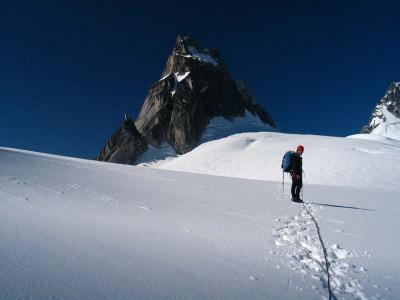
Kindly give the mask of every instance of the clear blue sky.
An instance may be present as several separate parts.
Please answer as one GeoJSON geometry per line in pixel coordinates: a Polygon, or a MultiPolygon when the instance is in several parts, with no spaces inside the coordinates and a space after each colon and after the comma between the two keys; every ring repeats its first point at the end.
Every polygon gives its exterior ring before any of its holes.
{"type": "Polygon", "coordinates": [[[234,78],[245,80],[254,97],[269,111],[280,129],[285,132],[344,136],[358,132],[366,123],[373,108],[392,81],[400,81],[400,1],[290,1],[258,2],[182,1],[126,1],[54,1],[3,1],[0,8],[0,146],[12,147],[85,158],[94,158],[107,140],[121,123],[125,112],[136,118],[149,86],[159,78],[179,33],[191,33],[203,46],[216,47],[228,65],[234,78]]]}

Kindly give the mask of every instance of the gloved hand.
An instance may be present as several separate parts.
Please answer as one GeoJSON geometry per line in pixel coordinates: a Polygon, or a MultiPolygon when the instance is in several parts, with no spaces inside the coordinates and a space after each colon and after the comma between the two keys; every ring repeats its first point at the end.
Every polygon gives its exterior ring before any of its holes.
{"type": "Polygon", "coordinates": [[[300,180],[301,178],[301,176],[296,174],[293,174],[292,176],[294,180],[300,180]]]}

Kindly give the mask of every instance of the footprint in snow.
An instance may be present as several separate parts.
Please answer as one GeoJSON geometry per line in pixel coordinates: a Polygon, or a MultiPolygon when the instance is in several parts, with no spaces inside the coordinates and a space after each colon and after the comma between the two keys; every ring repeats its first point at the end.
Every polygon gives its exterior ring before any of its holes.
{"type": "MultiPolygon", "coordinates": [[[[276,247],[282,250],[285,249],[285,252],[281,251],[276,252],[277,255],[289,257],[290,258],[288,266],[290,268],[319,281],[325,291],[317,290],[321,293],[327,292],[328,286],[325,262],[325,257],[315,224],[305,209],[304,209],[295,216],[275,219],[279,226],[273,230],[273,234],[276,247]]],[[[351,295],[358,299],[365,299],[360,282],[351,275],[354,274],[365,273],[365,268],[356,266],[347,262],[348,258],[360,256],[354,251],[349,250],[342,248],[339,244],[334,244],[326,249],[329,266],[329,271],[331,284],[331,288],[335,296],[340,297],[351,295]]],[[[317,219],[317,211],[312,205],[309,209],[311,214],[317,219]]],[[[341,221],[331,220],[336,223],[341,221]]],[[[310,287],[308,289],[318,290],[310,287]]]]}

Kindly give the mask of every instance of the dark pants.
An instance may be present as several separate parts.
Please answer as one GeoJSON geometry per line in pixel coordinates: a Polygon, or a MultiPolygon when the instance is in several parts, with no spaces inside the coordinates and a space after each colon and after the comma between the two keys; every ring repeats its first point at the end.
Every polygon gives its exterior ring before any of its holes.
{"type": "Polygon", "coordinates": [[[303,186],[302,182],[302,178],[300,175],[300,179],[296,179],[296,176],[292,176],[292,185],[291,190],[292,198],[294,199],[298,199],[300,198],[300,194],[302,186],[303,186]]]}

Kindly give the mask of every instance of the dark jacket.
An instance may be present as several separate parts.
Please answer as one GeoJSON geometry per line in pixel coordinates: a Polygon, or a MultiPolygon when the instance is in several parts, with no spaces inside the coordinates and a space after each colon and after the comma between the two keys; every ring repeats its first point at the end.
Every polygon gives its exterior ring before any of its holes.
{"type": "Polygon", "coordinates": [[[294,153],[291,157],[291,168],[292,166],[291,174],[294,175],[298,175],[302,176],[302,158],[298,153],[294,153]]]}

